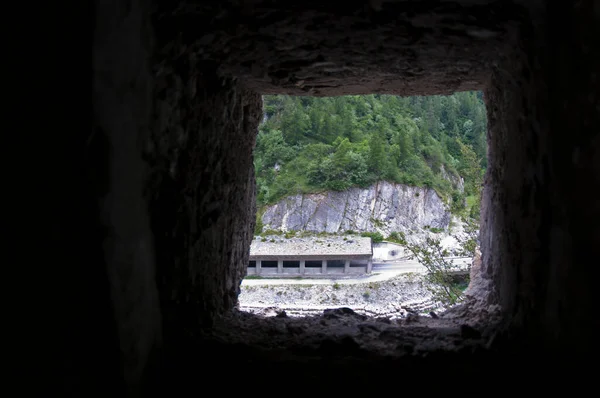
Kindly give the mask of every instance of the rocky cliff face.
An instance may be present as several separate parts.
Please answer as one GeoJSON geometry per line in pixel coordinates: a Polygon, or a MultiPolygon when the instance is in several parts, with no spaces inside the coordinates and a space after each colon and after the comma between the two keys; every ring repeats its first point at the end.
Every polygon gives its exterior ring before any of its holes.
{"type": "Polygon", "coordinates": [[[391,231],[411,232],[418,231],[427,226],[447,229],[451,216],[445,205],[433,189],[380,182],[366,189],[354,188],[341,192],[330,192],[290,196],[276,204],[268,207],[262,216],[263,228],[283,231],[296,230],[335,233],[350,230],[361,232],[379,232],[387,236],[391,231]]]}
{"type": "Polygon", "coordinates": [[[443,178],[447,180],[451,183],[453,187],[462,193],[464,192],[464,178],[459,176],[454,175],[446,171],[443,165],[440,166],[440,171],[443,178]]]}

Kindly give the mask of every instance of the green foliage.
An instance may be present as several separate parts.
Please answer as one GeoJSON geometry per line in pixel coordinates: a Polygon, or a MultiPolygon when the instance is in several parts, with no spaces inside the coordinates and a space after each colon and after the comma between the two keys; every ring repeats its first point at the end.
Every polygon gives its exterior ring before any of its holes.
{"type": "Polygon", "coordinates": [[[280,230],[276,230],[268,229],[269,230],[264,230],[261,234],[261,236],[270,236],[275,235],[279,236],[284,235],[284,232],[280,230]]]}
{"type": "Polygon", "coordinates": [[[257,214],[256,222],[255,227],[254,233],[255,235],[259,235],[262,233],[263,229],[263,227],[262,218],[257,214]]]}
{"type": "Polygon", "coordinates": [[[451,255],[444,248],[443,250],[439,239],[427,238],[425,243],[421,245],[415,244],[407,244],[406,246],[412,254],[412,258],[416,259],[427,268],[428,272],[425,277],[429,285],[430,290],[436,300],[446,306],[454,305],[462,300],[462,291],[453,284],[449,273],[453,266],[452,261],[445,258],[451,255]]]}
{"type": "Polygon", "coordinates": [[[337,283],[337,282],[333,284],[333,289],[337,290],[340,289],[341,286],[337,283]]]}
{"type": "Polygon", "coordinates": [[[427,286],[432,293],[435,300],[448,307],[461,302],[464,298],[463,292],[468,284],[468,280],[457,284],[455,277],[451,273],[455,268],[449,256],[460,256],[473,257],[477,246],[478,230],[478,221],[471,219],[465,219],[466,223],[465,228],[465,234],[460,236],[455,236],[459,244],[459,249],[451,253],[442,247],[440,238],[427,238],[425,242],[420,244],[414,243],[406,243],[405,246],[411,253],[411,257],[426,267],[428,271],[425,277],[427,286]]]}
{"type": "Polygon", "coordinates": [[[378,243],[383,241],[383,237],[381,233],[377,232],[364,232],[360,234],[360,236],[365,237],[369,237],[372,239],[372,243],[378,243]]]}
{"type": "MultiPolygon", "coordinates": [[[[465,196],[473,195],[486,164],[485,132],[487,123],[481,93],[461,92],[450,96],[404,97],[380,95],[325,97],[291,97],[282,95],[264,96],[265,121],[260,126],[256,144],[254,164],[257,182],[257,202],[260,207],[277,201],[289,195],[326,190],[345,190],[351,187],[365,187],[377,181],[382,180],[435,189],[442,198],[450,203],[454,213],[466,212],[462,195],[447,179],[462,176],[465,180],[465,196]]],[[[478,215],[478,203],[472,213],[478,215]]]]}
{"type": "Polygon", "coordinates": [[[479,215],[481,199],[481,195],[483,182],[483,173],[480,167],[480,161],[473,149],[459,141],[460,150],[463,156],[463,161],[460,168],[462,173],[465,177],[465,193],[472,196],[472,201],[469,207],[469,217],[475,219],[479,219],[479,215]]]}
{"type": "Polygon", "coordinates": [[[256,219],[254,233],[256,235],[261,235],[263,232],[264,226],[262,221],[262,217],[264,213],[264,211],[260,209],[258,209],[256,213],[256,219]]]}
{"type": "Polygon", "coordinates": [[[389,241],[401,244],[403,245],[407,243],[405,235],[403,232],[397,232],[393,231],[395,232],[391,232],[387,239],[389,241]]]}
{"type": "Polygon", "coordinates": [[[378,219],[374,218],[370,218],[370,220],[373,225],[378,228],[382,228],[386,226],[386,224],[382,221],[378,219]]]}

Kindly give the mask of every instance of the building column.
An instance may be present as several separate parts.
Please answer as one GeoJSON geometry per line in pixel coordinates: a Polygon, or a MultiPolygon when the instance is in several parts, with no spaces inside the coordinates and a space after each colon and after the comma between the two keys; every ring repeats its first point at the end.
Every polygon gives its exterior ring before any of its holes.
{"type": "Polygon", "coordinates": [[[299,271],[301,275],[305,274],[305,260],[300,260],[300,267],[299,271]]]}
{"type": "Polygon", "coordinates": [[[255,273],[256,275],[260,275],[261,273],[261,260],[256,260],[255,262],[256,264],[255,269],[255,273]]]}
{"type": "Polygon", "coordinates": [[[327,260],[322,260],[322,264],[321,271],[322,274],[326,274],[327,272],[327,260]]]}
{"type": "Polygon", "coordinates": [[[278,260],[277,268],[277,272],[278,274],[282,274],[283,272],[283,260],[278,260]]]}
{"type": "Polygon", "coordinates": [[[372,267],[372,259],[370,259],[368,260],[367,269],[367,273],[371,273],[372,267]]]}
{"type": "Polygon", "coordinates": [[[350,260],[345,260],[344,273],[349,273],[350,269],[350,260]]]}

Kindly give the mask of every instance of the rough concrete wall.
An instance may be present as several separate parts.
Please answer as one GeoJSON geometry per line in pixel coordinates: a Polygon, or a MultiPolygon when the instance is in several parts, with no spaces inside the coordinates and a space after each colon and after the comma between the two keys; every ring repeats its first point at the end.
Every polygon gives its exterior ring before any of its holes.
{"type": "Polygon", "coordinates": [[[490,62],[496,55],[496,49],[503,44],[505,32],[519,22],[523,9],[510,2],[468,0],[454,1],[347,1],[342,5],[320,1],[295,0],[275,1],[255,0],[242,3],[218,0],[195,4],[191,2],[172,9],[164,2],[165,11],[173,20],[172,33],[199,40],[202,48],[198,58],[218,64],[221,73],[236,76],[248,87],[263,93],[286,93],[294,95],[332,95],[381,93],[411,95],[438,94],[480,89],[487,77],[490,62]]]}
{"type": "MultiPolygon", "coordinates": [[[[93,131],[85,140],[84,156],[86,185],[80,194],[85,205],[69,230],[80,232],[70,240],[82,243],[89,267],[94,270],[94,279],[71,291],[100,304],[80,307],[81,312],[96,314],[82,325],[106,328],[105,341],[99,341],[96,356],[116,370],[102,379],[85,370],[89,359],[76,352],[65,361],[76,381],[70,385],[80,395],[79,387],[101,386],[114,393],[122,392],[132,396],[144,393],[141,388],[154,385],[143,380],[148,376],[153,377],[160,359],[163,337],[170,338],[187,327],[208,324],[218,315],[234,306],[245,269],[254,221],[254,182],[252,154],[257,126],[262,112],[260,96],[241,89],[235,80],[216,77],[214,65],[197,64],[194,59],[199,47],[187,48],[173,36],[163,37],[160,22],[151,23],[151,4],[142,0],[123,5],[112,2],[95,4],[93,60],[93,131]]],[[[69,332],[84,340],[87,334],[78,323],[69,332]]],[[[62,230],[70,222],[61,219],[62,230]]]]}
{"type": "MultiPolygon", "coordinates": [[[[92,59],[93,75],[93,114],[92,131],[86,142],[85,155],[90,172],[89,177],[94,189],[89,200],[96,203],[98,237],[92,242],[96,247],[82,267],[102,267],[108,281],[108,288],[94,300],[110,301],[113,313],[107,323],[113,325],[117,336],[119,353],[115,368],[119,369],[129,395],[134,396],[141,393],[142,381],[151,357],[161,343],[161,318],[155,277],[154,252],[147,207],[143,195],[145,168],[139,145],[148,136],[152,107],[152,79],[149,62],[152,46],[148,4],[143,1],[134,1],[124,5],[117,1],[95,3],[94,40],[92,59]]],[[[99,380],[98,385],[89,388],[103,388],[104,382],[114,388],[110,381],[99,380]]],[[[86,344],[95,344],[91,338],[86,344]]]]}
{"type": "Polygon", "coordinates": [[[159,36],[155,69],[155,111],[152,137],[146,144],[145,155],[150,168],[147,190],[157,254],[158,282],[165,324],[165,335],[203,324],[208,325],[216,316],[235,306],[241,280],[244,274],[255,221],[255,187],[252,155],[258,123],[263,113],[260,95],[241,89],[234,80],[217,77],[213,67],[196,62],[197,46],[189,45],[159,36]]]}
{"type": "Polygon", "coordinates": [[[598,185],[598,56],[598,7],[592,1],[549,6],[547,23],[532,30],[515,28],[522,23],[522,9],[499,2],[373,2],[367,7],[359,1],[342,7],[314,2],[255,2],[248,7],[218,0],[199,4],[159,1],[153,11],[158,45],[154,46],[148,27],[149,4],[141,1],[96,3],[94,30],[93,122],[91,135],[60,135],[53,144],[59,158],[40,174],[56,182],[46,192],[61,191],[62,196],[48,198],[46,220],[51,229],[48,256],[63,264],[64,279],[75,274],[79,282],[61,291],[55,303],[69,308],[59,320],[68,332],[56,334],[66,349],[64,372],[74,387],[109,388],[126,381],[134,392],[161,334],[157,295],[162,309],[164,333],[170,337],[201,320],[206,324],[235,304],[254,224],[251,150],[260,114],[260,98],[242,87],[272,92],[315,95],[373,92],[411,94],[434,94],[489,86],[486,92],[490,122],[490,166],[485,198],[482,275],[492,288],[488,301],[502,303],[514,331],[552,342],[572,341],[579,351],[589,345],[596,328],[592,284],[597,278],[595,262],[599,257],[598,202],[593,193],[598,185]],[[92,357],[118,371],[93,373],[92,357]],[[63,149],[75,142],[83,149],[75,155],[63,149]],[[89,339],[90,330],[103,330],[102,339],[89,339]],[[239,81],[221,76],[239,76],[239,81]]]}
{"type": "Polygon", "coordinates": [[[500,53],[497,66],[493,69],[490,81],[485,93],[485,98],[488,116],[488,164],[482,201],[481,240],[482,262],[480,270],[484,276],[480,283],[488,282],[481,291],[488,294],[487,299],[489,303],[500,303],[508,314],[514,314],[516,296],[522,294],[517,277],[519,270],[532,269],[540,260],[538,233],[541,215],[538,209],[545,197],[540,178],[544,178],[541,161],[547,150],[546,136],[541,136],[538,115],[530,108],[536,105],[535,88],[532,78],[543,84],[542,70],[531,70],[525,47],[529,32],[522,28],[513,33],[500,53]]]}
{"type": "Polygon", "coordinates": [[[548,166],[552,179],[549,185],[548,198],[551,217],[542,229],[548,234],[548,263],[544,281],[537,284],[545,289],[537,292],[541,302],[533,311],[525,312],[525,316],[531,316],[540,323],[540,329],[546,331],[551,342],[559,341],[566,348],[580,352],[598,350],[597,338],[600,331],[600,322],[595,314],[597,310],[597,284],[600,279],[599,266],[600,250],[600,203],[597,193],[600,189],[600,55],[600,4],[596,1],[591,2],[555,3],[549,2],[548,12],[549,52],[547,61],[549,106],[547,115],[550,135],[548,166]]]}
{"type": "Polygon", "coordinates": [[[592,289],[594,259],[598,258],[598,225],[591,220],[598,220],[599,208],[597,197],[592,193],[598,189],[598,133],[597,80],[598,62],[592,59],[592,53],[597,52],[598,31],[594,24],[599,12],[588,5],[549,6],[547,19],[522,28],[510,40],[510,46],[499,57],[486,93],[489,123],[489,168],[487,172],[482,225],[482,282],[489,290],[488,301],[501,304],[510,323],[510,332],[535,343],[570,346],[569,350],[583,352],[590,344],[597,321],[586,319],[594,309],[592,289]],[[569,34],[555,33],[558,27],[569,34]]]}

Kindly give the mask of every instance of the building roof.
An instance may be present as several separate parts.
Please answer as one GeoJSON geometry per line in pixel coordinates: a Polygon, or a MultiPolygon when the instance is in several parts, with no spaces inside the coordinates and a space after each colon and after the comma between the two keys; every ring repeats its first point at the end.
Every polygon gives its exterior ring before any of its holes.
{"type": "Polygon", "coordinates": [[[344,237],[326,237],[286,238],[282,236],[270,236],[268,237],[255,237],[251,244],[250,253],[250,258],[287,257],[322,257],[324,258],[341,257],[372,256],[372,251],[371,238],[350,236],[344,237]],[[273,238],[274,242],[270,242],[273,238]]]}

